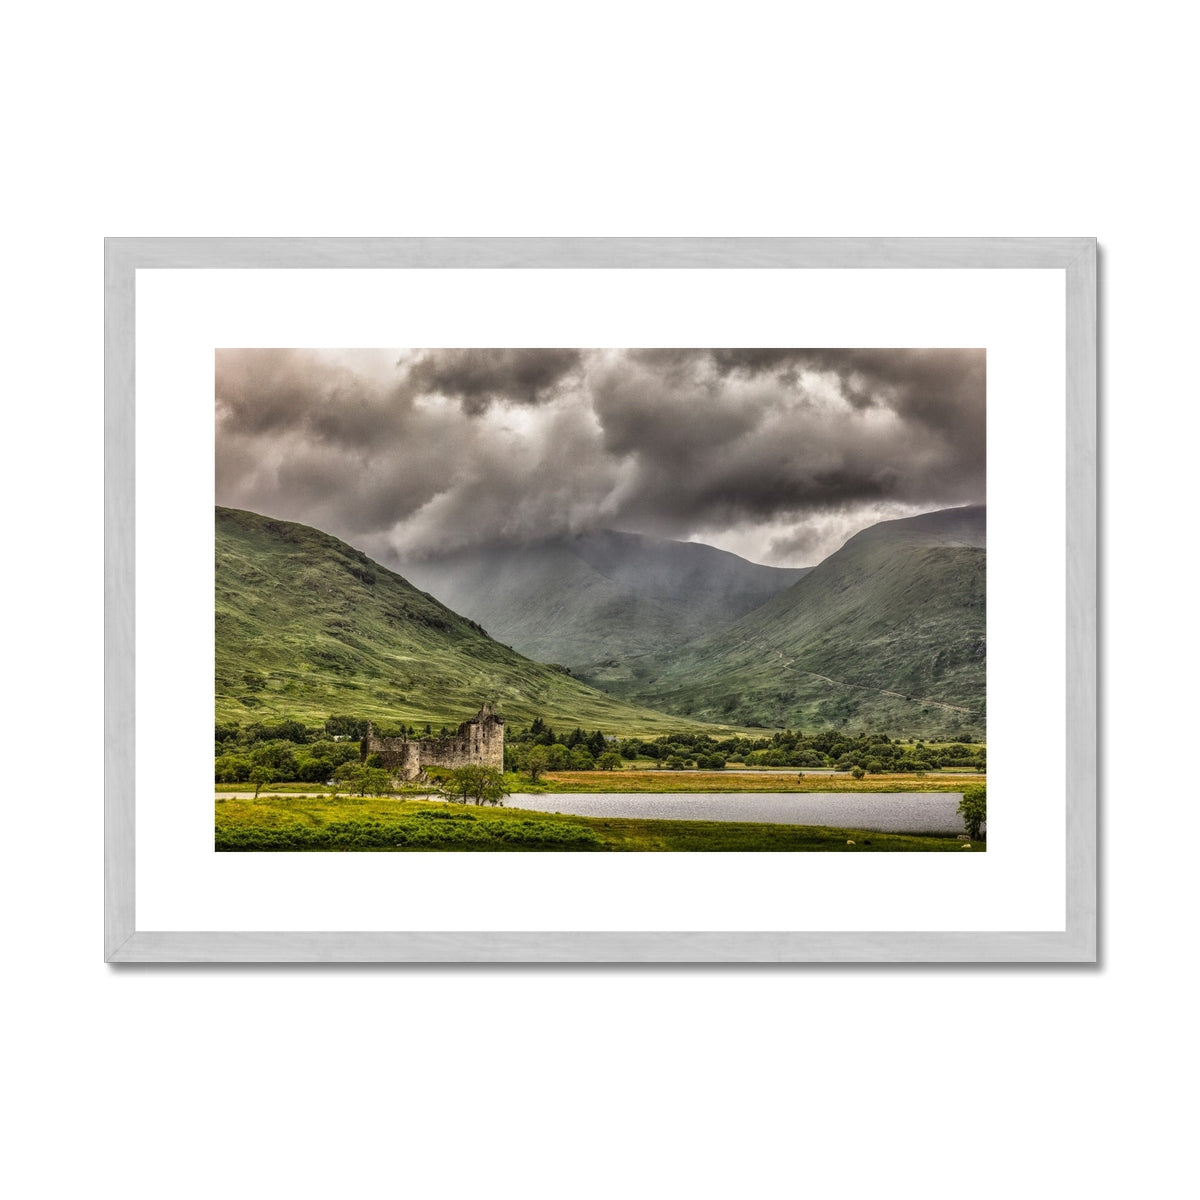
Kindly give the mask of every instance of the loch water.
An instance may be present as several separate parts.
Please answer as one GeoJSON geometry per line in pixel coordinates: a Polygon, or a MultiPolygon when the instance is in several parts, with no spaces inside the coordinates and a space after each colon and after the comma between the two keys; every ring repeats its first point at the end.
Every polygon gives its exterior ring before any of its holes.
{"type": "Polygon", "coordinates": [[[577,815],[660,819],[759,822],[830,826],[883,832],[956,834],[963,832],[963,821],[956,811],[962,793],[857,793],[625,793],[513,794],[504,801],[507,807],[577,815]]]}

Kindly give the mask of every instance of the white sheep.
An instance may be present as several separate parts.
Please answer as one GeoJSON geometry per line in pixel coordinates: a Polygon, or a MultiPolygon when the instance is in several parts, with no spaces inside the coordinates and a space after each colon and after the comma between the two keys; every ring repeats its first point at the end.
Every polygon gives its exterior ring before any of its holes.
{"type": "Polygon", "coordinates": [[[855,844],[854,840],[848,839],[846,844],[850,846],[854,846],[855,844]]]}

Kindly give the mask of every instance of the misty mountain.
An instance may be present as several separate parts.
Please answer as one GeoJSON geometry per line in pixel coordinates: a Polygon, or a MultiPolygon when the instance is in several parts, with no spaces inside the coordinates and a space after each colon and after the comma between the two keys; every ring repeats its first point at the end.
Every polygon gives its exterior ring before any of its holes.
{"type": "Polygon", "coordinates": [[[494,638],[539,661],[563,664],[580,676],[601,678],[620,673],[625,660],[670,649],[726,625],[757,608],[804,576],[808,568],[787,569],[759,565],[710,546],[620,532],[604,531],[544,540],[520,546],[477,549],[402,566],[407,577],[451,608],[482,624],[494,638]]]}

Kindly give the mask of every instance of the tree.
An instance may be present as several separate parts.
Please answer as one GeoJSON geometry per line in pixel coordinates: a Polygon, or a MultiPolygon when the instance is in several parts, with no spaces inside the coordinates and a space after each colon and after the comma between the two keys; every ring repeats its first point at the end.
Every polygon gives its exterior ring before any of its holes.
{"type": "Polygon", "coordinates": [[[597,762],[597,766],[601,769],[610,771],[621,767],[622,763],[622,756],[617,752],[609,750],[601,754],[597,762]]]}
{"type": "Polygon", "coordinates": [[[546,770],[549,762],[549,753],[543,745],[533,745],[525,757],[524,765],[529,774],[531,783],[536,783],[542,772],[546,770]]]}
{"type": "Polygon", "coordinates": [[[333,777],[338,784],[344,784],[351,793],[357,790],[363,773],[366,769],[360,761],[348,761],[338,766],[333,777]]]}
{"type": "Polygon", "coordinates": [[[957,811],[963,818],[967,834],[974,840],[986,836],[983,832],[986,825],[986,785],[974,785],[964,789],[963,797],[958,806],[957,811]]]}
{"type": "Polygon", "coordinates": [[[274,778],[282,780],[294,779],[296,775],[296,762],[294,747],[291,743],[277,739],[254,746],[250,753],[252,765],[270,768],[274,778]]]}
{"type": "Polygon", "coordinates": [[[570,749],[569,767],[573,770],[585,771],[594,769],[595,761],[586,744],[581,743],[570,749]]]}
{"type": "Polygon", "coordinates": [[[328,718],[325,724],[325,732],[331,737],[358,741],[366,736],[368,720],[345,715],[336,715],[328,718]]]}
{"type": "Polygon", "coordinates": [[[367,794],[380,795],[390,790],[391,780],[387,771],[381,768],[366,767],[363,771],[362,778],[360,782],[360,796],[367,794]]]}
{"type": "Polygon", "coordinates": [[[494,768],[476,765],[470,765],[451,770],[443,785],[444,792],[461,800],[462,803],[489,804],[501,804],[506,793],[501,773],[494,768]]]}
{"type": "Polygon", "coordinates": [[[216,757],[215,762],[215,777],[217,782],[225,783],[232,782],[242,782],[249,779],[251,768],[250,760],[242,755],[226,754],[216,757]]]}
{"type": "Polygon", "coordinates": [[[375,795],[381,794],[389,790],[391,782],[388,772],[384,769],[376,767],[370,767],[360,762],[346,762],[339,766],[334,774],[334,779],[340,783],[344,783],[349,791],[360,796],[365,796],[368,792],[375,795]]]}
{"type": "Polygon", "coordinates": [[[263,784],[272,782],[274,778],[274,771],[268,767],[263,765],[259,765],[252,768],[250,772],[250,782],[254,783],[255,787],[255,797],[257,798],[263,784]]]}
{"type": "Polygon", "coordinates": [[[297,779],[303,782],[324,783],[330,776],[333,766],[328,760],[321,758],[297,758],[297,779]]]}

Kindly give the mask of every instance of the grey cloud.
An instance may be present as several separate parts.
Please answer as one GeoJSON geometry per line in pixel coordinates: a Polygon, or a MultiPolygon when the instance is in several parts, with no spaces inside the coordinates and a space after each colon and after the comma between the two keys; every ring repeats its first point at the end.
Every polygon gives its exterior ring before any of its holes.
{"type": "Polygon", "coordinates": [[[316,525],[392,562],[431,551],[609,527],[685,538],[702,533],[782,562],[802,563],[831,541],[884,517],[985,499],[984,353],[972,350],[426,350],[358,366],[350,353],[275,350],[217,352],[217,501],[316,525]]]}
{"type": "MultiPolygon", "coordinates": [[[[588,376],[592,407],[603,431],[605,449],[614,454],[645,453],[668,455],[677,467],[686,466],[690,458],[744,436],[762,421],[765,411],[762,404],[748,404],[728,390],[722,390],[717,379],[703,374],[704,360],[690,357],[675,360],[649,359],[649,351],[603,364],[588,376]]],[[[681,352],[657,352],[662,355],[681,352]]]]}
{"type": "Polygon", "coordinates": [[[861,350],[819,352],[827,369],[860,377],[864,388],[878,387],[887,398],[885,402],[899,414],[916,420],[928,428],[957,435],[981,435],[985,418],[985,352],[981,349],[930,350],[926,349],[865,349],[861,350]]]}
{"type": "Polygon", "coordinates": [[[843,397],[852,407],[864,408],[882,404],[936,429],[951,427],[958,429],[973,416],[980,426],[983,418],[986,355],[983,349],[859,348],[855,349],[761,348],[729,348],[725,349],[680,349],[632,351],[629,357],[680,376],[683,371],[701,372],[708,363],[721,379],[771,377],[794,383],[804,371],[826,373],[837,377],[843,397]]]}
{"type": "Polygon", "coordinates": [[[661,531],[687,535],[689,527],[791,516],[797,519],[887,499],[936,506],[946,497],[970,499],[983,493],[983,363],[957,363],[958,352],[858,352],[779,350],[638,352],[612,362],[591,377],[594,407],[609,450],[630,456],[637,464],[638,484],[625,503],[625,516],[653,524],[661,531]],[[824,392],[814,392],[813,374],[833,377],[842,404],[831,407],[824,392]]]}
{"type": "Polygon", "coordinates": [[[217,351],[215,384],[218,430],[233,435],[270,437],[304,429],[313,441],[353,448],[367,448],[398,433],[411,417],[412,405],[408,394],[396,381],[381,382],[355,373],[350,367],[324,358],[319,351],[283,349],[241,349],[217,351]]]}
{"type": "Polygon", "coordinates": [[[581,366],[581,352],[573,349],[442,349],[422,351],[407,368],[408,381],[417,393],[437,393],[460,401],[464,412],[474,416],[483,413],[495,402],[535,405],[554,395],[561,384],[581,366]]]}
{"type": "Polygon", "coordinates": [[[396,543],[397,554],[409,557],[464,548],[482,542],[521,543],[548,536],[593,528],[617,480],[619,466],[599,449],[594,425],[584,409],[556,413],[535,429],[519,437],[480,436],[473,454],[457,456],[451,485],[436,500],[407,523],[396,543]]]}
{"type": "Polygon", "coordinates": [[[765,561],[778,564],[813,564],[844,543],[861,529],[875,523],[913,514],[911,507],[889,502],[853,506],[811,518],[785,534],[772,538],[767,545],[765,561]]]}

